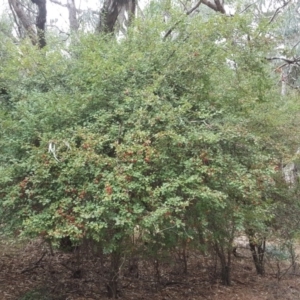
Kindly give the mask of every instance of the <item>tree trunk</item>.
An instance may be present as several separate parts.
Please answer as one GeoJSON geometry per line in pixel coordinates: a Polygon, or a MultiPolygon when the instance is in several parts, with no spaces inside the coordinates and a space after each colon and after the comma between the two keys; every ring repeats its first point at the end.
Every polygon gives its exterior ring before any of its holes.
{"type": "Polygon", "coordinates": [[[226,286],[230,286],[231,284],[231,257],[232,253],[231,249],[229,249],[225,250],[223,246],[216,243],[215,246],[215,250],[220,260],[221,266],[221,276],[222,284],[226,286]]]}
{"type": "Polygon", "coordinates": [[[110,254],[111,259],[111,265],[110,276],[109,281],[107,285],[108,297],[111,298],[116,299],[118,296],[118,280],[119,276],[120,258],[120,253],[117,251],[115,251],[110,254]]]}
{"type": "Polygon", "coordinates": [[[46,0],[32,0],[30,1],[38,6],[38,14],[36,18],[36,30],[33,23],[28,14],[24,10],[19,1],[20,0],[9,0],[9,4],[11,8],[17,16],[29,37],[33,45],[38,45],[40,49],[46,46],[45,31],[46,18],[47,14],[46,5],[46,0]]]}
{"type": "Polygon", "coordinates": [[[97,32],[112,33],[114,30],[114,28],[120,14],[124,15],[126,10],[128,14],[128,22],[129,24],[134,16],[136,8],[136,0],[105,0],[105,1],[101,10],[100,15],[100,19],[98,25],[96,29],[97,32]]]}
{"type": "Polygon", "coordinates": [[[32,22],[29,17],[25,12],[18,0],[9,0],[9,4],[12,10],[14,11],[21,23],[29,37],[33,45],[36,45],[38,41],[37,40],[37,36],[35,28],[32,22]]]}
{"type": "Polygon", "coordinates": [[[79,24],[77,18],[77,12],[74,0],[68,0],[67,5],[68,10],[69,14],[70,31],[77,32],[79,28],[79,24]]]}
{"type": "Polygon", "coordinates": [[[39,48],[42,48],[46,46],[45,29],[46,19],[47,15],[46,4],[46,0],[31,0],[32,2],[38,6],[38,14],[36,18],[36,24],[37,30],[38,42],[39,48]]]}
{"type": "Polygon", "coordinates": [[[254,234],[251,230],[248,234],[250,248],[254,264],[258,275],[264,275],[265,273],[264,263],[265,245],[266,241],[265,238],[259,241],[258,242],[254,235],[254,234]]]}
{"type": "Polygon", "coordinates": [[[225,264],[221,266],[221,274],[222,284],[226,286],[230,286],[231,284],[231,267],[225,264]]]}
{"type": "Polygon", "coordinates": [[[117,20],[118,16],[118,7],[117,0],[106,0],[101,10],[99,23],[97,27],[97,32],[111,33],[113,32],[114,26],[117,20]]]}
{"type": "Polygon", "coordinates": [[[184,266],[183,273],[186,274],[188,273],[188,269],[187,258],[186,248],[185,247],[182,251],[182,257],[184,266]]]}

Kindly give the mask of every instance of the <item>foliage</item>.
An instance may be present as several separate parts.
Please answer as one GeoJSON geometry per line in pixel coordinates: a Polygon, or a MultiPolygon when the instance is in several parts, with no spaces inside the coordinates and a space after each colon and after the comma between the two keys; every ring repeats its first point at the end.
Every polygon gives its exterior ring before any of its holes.
{"type": "Polygon", "coordinates": [[[150,251],[173,247],[182,240],[198,248],[204,245],[221,245],[230,250],[235,232],[251,228],[264,233],[273,216],[272,212],[276,202],[270,196],[277,182],[273,179],[278,161],[278,150],[281,140],[268,138],[259,131],[257,119],[267,130],[274,131],[273,117],[280,99],[273,91],[274,84],[265,55],[272,43],[266,43],[265,34],[266,25],[251,26],[251,18],[235,16],[231,18],[219,16],[207,21],[195,17],[179,24],[172,36],[163,41],[161,34],[169,29],[158,17],[142,22],[137,20],[125,39],[117,41],[109,36],[81,35],[79,43],[65,50],[48,46],[40,51],[25,41],[18,46],[7,43],[8,57],[3,59],[0,69],[9,96],[8,105],[1,101],[1,162],[4,175],[0,181],[2,199],[1,214],[4,224],[17,228],[25,235],[40,236],[55,242],[66,236],[79,245],[84,238],[102,242],[104,253],[132,251],[128,245],[134,232],[138,227],[150,251]],[[256,118],[267,105],[269,119],[256,118]]]}

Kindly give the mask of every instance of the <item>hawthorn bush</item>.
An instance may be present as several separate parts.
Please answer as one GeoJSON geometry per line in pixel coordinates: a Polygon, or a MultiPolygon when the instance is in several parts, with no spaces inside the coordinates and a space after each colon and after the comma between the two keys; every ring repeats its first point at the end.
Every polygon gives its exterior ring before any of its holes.
{"type": "MultiPolygon", "coordinates": [[[[10,57],[4,57],[0,70],[8,95],[7,103],[1,102],[1,166],[4,176],[0,179],[2,201],[1,208],[2,225],[32,237],[41,236],[54,243],[65,237],[80,245],[85,238],[101,243],[103,252],[111,256],[111,279],[108,284],[110,296],[116,297],[119,265],[122,256],[142,246],[145,255],[160,255],[161,251],[183,245],[201,249],[214,249],[221,262],[223,284],[230,284],[230,261],[233,239],[236,233],[250,228],[257,232],[264,232],[276,203],[269,196],[276,183],[273,179],[277,164],[279,140],[273,141],[261,134],[255,118],[262,108],[268,106],[270,119],[280,99],[273,92],[275,81],[264,58],[269,46],[265,42],[263,24],[254,29],[247,18],[218,16],[209,21],[203,21],[197,17],[181,23],[166,40],[161,37],[168,28],[159,18],[136,23],[124,39],[116,40],[109,36],[82,34],[79,43],[71,48],[49,45],[40,51],[25,42],[21,45],[5,44],[10,57]],[[137,227],[145,243],[132,244],[132,237],[137,227]]],[[[272,122],[259,123],[272,131],[272,122]]]]}

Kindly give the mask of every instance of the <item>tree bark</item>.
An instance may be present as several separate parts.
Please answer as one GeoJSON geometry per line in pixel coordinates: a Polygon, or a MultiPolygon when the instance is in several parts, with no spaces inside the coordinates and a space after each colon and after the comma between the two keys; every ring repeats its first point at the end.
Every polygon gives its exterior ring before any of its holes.
{"type": "Polygon", "coordinates": [[[222,284],[226,286],[230,286],[231,284],[231,260],[232,250],[230,249],[224,249],[223,245],[218,245],[217,241],[215,244],[215,249],[216,253],[220,260],[221,266],[221,276],[222,284]]]}
{"type": "Polygon", "coordinates": [[[248,235],[250,248],[254,264],[258,275],[264,275],[265,273],[264,263],[265,245],[266,242],[264,237],[262,240],[258,241],[257,240],[252,230],[248,230],[248,235]]]}
{"type": "Polygon", "coordinates": [[[100,13],[100,18],[96,31],[100,33],[111,33],[114,31],[115,25],[121,13],[124,15],[126,10],[128,13],[129,23],[131,22],[135,14],[136,6],[136,0],[105,0],[105,1],[100,13]]]}
{"type": "Polygon", "coordinates": [[[112,33],[118,16],[118,7],[117,0],[106,0],[101,10],[99,23],[97,27],[97,31],[99,32],[108,33],[112,33]]]}
{"type": "Polygon", "coordinates": [[[20,4],[18,0],[9,0],[10,7],[13,9],[17,16],[20,21],[25,29],[33,45],[36,45],[38,42],[37,38],[37,34],[33,23],[31,21],[29,17],[25,12],[23,8],[20,4]]]}
{"type": "Polygon", "coordinates": [[[33,45],[38,45],[40,49],[46,46],[45,29],[46,19],[47,15],[46,4],[46,0],[30,0],[37,5],[38,9],[38,14],[36,18],[36,29],[30,17],[26,13],[18,0],[8,0],[11,8],[15,13],[20,21],[31,41],[33,45]]]}
{"type": "Polygon", "coordinates": [[[67,5],[68,10],[69,14],[69,19],[70,27],[71,31],[76,32],[78,31],[79,27],[79,25],[77,17],[77,12],[74,0],[68,0],[67,5]]]}
{"type": "Polygon", "coordinates": [[[38,42],[39,48],[42,48],[46,46],[45,29],[46,19],[47,15],[46,4],[46,0],[31,0],[32,2],[38,6],[38,14],[36,18],[36,24],[37,30],[38,42]]]}
{"type": "Polygon", "coordinates": [[[221,12],[219,13],[225,14],[226,12],[223,5],[220,1],[221,0],[216,0],[212,1],[208,0],[201,0],[203,1],[201,2],[210,8],[216,11],[217,12],[221,12]]]}

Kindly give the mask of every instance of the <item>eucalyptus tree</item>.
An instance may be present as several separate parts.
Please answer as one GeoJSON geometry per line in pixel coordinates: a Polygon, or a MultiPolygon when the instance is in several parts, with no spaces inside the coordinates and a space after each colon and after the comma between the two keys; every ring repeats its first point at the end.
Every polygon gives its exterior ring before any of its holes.
{"type": "Polygon", "coordinates": [[[24,4],[25,3],[18,0],[8,0],[9,4],[14,15],[16,23],[18,27],[18,31],[21,36],[22,28],[24,28],[26,33],[29,37],[33,45],[37,45],[41,48],[46,47],[45,28],[47,15],[46,4],[46,0],[32,0],[24,4]],[[35,11],[35,7],[30,4],[35,4],[37,7],[37,12],[35,11]],[[36,15],[35,21],[32,19],[32,15],[36,15]]]}
{"type": "MultiPolygon", "coordinates": [[[[42,49],[46,44],[46,34],[45,36],[47,13],[46,4],[46,0],[33,0],[29,1],[12,0],[8,0],[9,5],[15,22],[17,27],[17,32],[20,38],[29,37],[33,45],[37,45],[42,49]]],[[[116,29],[116,24],[119,23],[119,28],[123,26],[128,26],[136,14],[137,0],[105,0],[102,4],[101,8],[98,11],[92,10],[92,15],[98,15],[98,20],[95,28],[96,32],[111,33],[116,29]]],[[[69,26],[69,30],[73,32],[77,32],[80,26],[79,17],[84,15],[85,11],[78,8],[76,6],[75,0],[62,1],[54,0],[50,0],[51,2],[68,9],[69,26]]]]}

